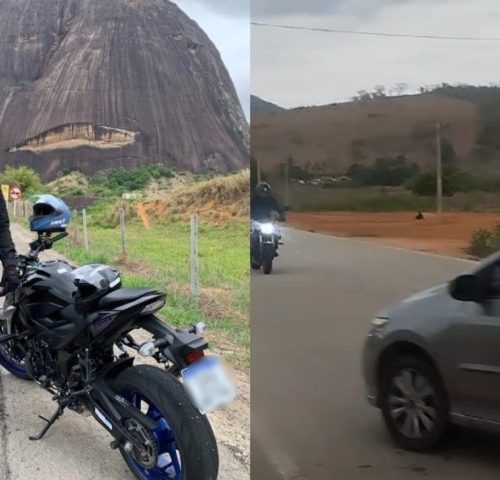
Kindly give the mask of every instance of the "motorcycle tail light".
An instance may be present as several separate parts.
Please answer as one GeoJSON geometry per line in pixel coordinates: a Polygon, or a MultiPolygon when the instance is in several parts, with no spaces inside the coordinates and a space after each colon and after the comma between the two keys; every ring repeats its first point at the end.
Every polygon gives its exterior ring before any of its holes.
{"type": "Polygon", "coordinates": [[[165,306],[165,300],[166,299],[162,298],[158,300],[145,306],[141,312],[140,311],[141,315],[146,315],[151,314],[156,312],[165,306]]]}
{"type": "Polygon", "coordinates": [[[194,351],[196,352],[191,352],[186,355],[186,359],[188,363],[188,364],[192,364],[204,357],[205,355],[204,351],[194,351]]]}

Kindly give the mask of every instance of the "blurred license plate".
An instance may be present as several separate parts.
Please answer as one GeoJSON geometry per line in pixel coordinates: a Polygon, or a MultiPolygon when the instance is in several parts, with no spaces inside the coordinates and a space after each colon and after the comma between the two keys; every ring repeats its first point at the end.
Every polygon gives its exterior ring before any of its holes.
{"type": "Polygon", "coordinates": [[[202,414],[212,412],[224,406],[232,401],[236,395],[236,390],[232,382],[227,375],[219,358],[215,357],[206,357],[182,371],[182,375],[184,382],[184,386],[196,406],[202,414]]]}

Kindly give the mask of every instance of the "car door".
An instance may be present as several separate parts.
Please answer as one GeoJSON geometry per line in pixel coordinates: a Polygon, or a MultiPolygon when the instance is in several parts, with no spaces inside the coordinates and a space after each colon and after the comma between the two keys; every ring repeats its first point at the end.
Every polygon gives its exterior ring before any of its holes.
{"type": "Polygon", "coordinates": [[[487,300],[480,304],[474,303],[464,303],[459,306],[460,313],[455,317],[453,325],[447,333],[449,351],[444,353],[452,362],[453,371],[449,373],[453,379],[452,405],[455,412],[495,421],[500,421],[500,263],[495,263],[482,276],[487,292],[487,300]]]}

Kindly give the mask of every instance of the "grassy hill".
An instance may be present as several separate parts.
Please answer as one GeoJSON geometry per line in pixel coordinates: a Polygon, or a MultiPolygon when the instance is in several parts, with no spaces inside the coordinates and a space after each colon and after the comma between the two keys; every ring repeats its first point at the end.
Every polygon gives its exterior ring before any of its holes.
{"type": "Polygon", "coordinates": [[[346,103],[295,109],[273,114],[255,113],[252,118],[252,156],[260,160],[263,170],[271,173],[291,157],[295,164],[317,174],[344,175],[352,164],[372,164],[377,159],[404,155],[411,162],[415,162],[424,170],[432,167],[435,163],[435,126],[438,121],[443,125],[443,136],[456,152],[457,167],[480,174],[500,174],[500,87],[453,86],[443,85],[418,95],[359,99],[346,103]]]}
{"type": "Polygon", "coordinates": [[[254,95],[251,95],[251,107],[252,115],[256,114],[267,113],[269,114],[282,112],[286,110],[285,109],[275,104],[262,99],[254,95]]]}

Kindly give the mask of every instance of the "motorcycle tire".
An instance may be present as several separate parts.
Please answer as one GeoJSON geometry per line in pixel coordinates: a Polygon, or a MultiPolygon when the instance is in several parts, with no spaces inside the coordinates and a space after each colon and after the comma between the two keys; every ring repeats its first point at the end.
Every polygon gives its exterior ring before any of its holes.
{"type": "Polygon", "coordinates": [[[262,267],[263,269],[264,274],[268,275],[272,273],[273,267],[273,261],[271,260],[266,259],[264,262],[262,267]]]}
{"type": "MultiPolygon", "coordinates": [[[[183,480],[216,480],[218,476],[219,460],[216,440],[210,424],[206,416],[201,414],[192,403],[180,382],[172,375],[156,367],[144,365],[138,365],[122,372],[113,382],[111,386],[115,391],[127,396],[124,392],[133,392],[142,399],[147,399],[146,403],[152,404],[159,413],[173,435],[182,466],[182,472],[179,478],[183,480]]],[[[122,456],[132,472],[138,480],[147,480],[153,474],[139,466],[131,454],[121,449],[122,456]]],[[[165,479],[173,477],[165,476],[165,479]]]]}

